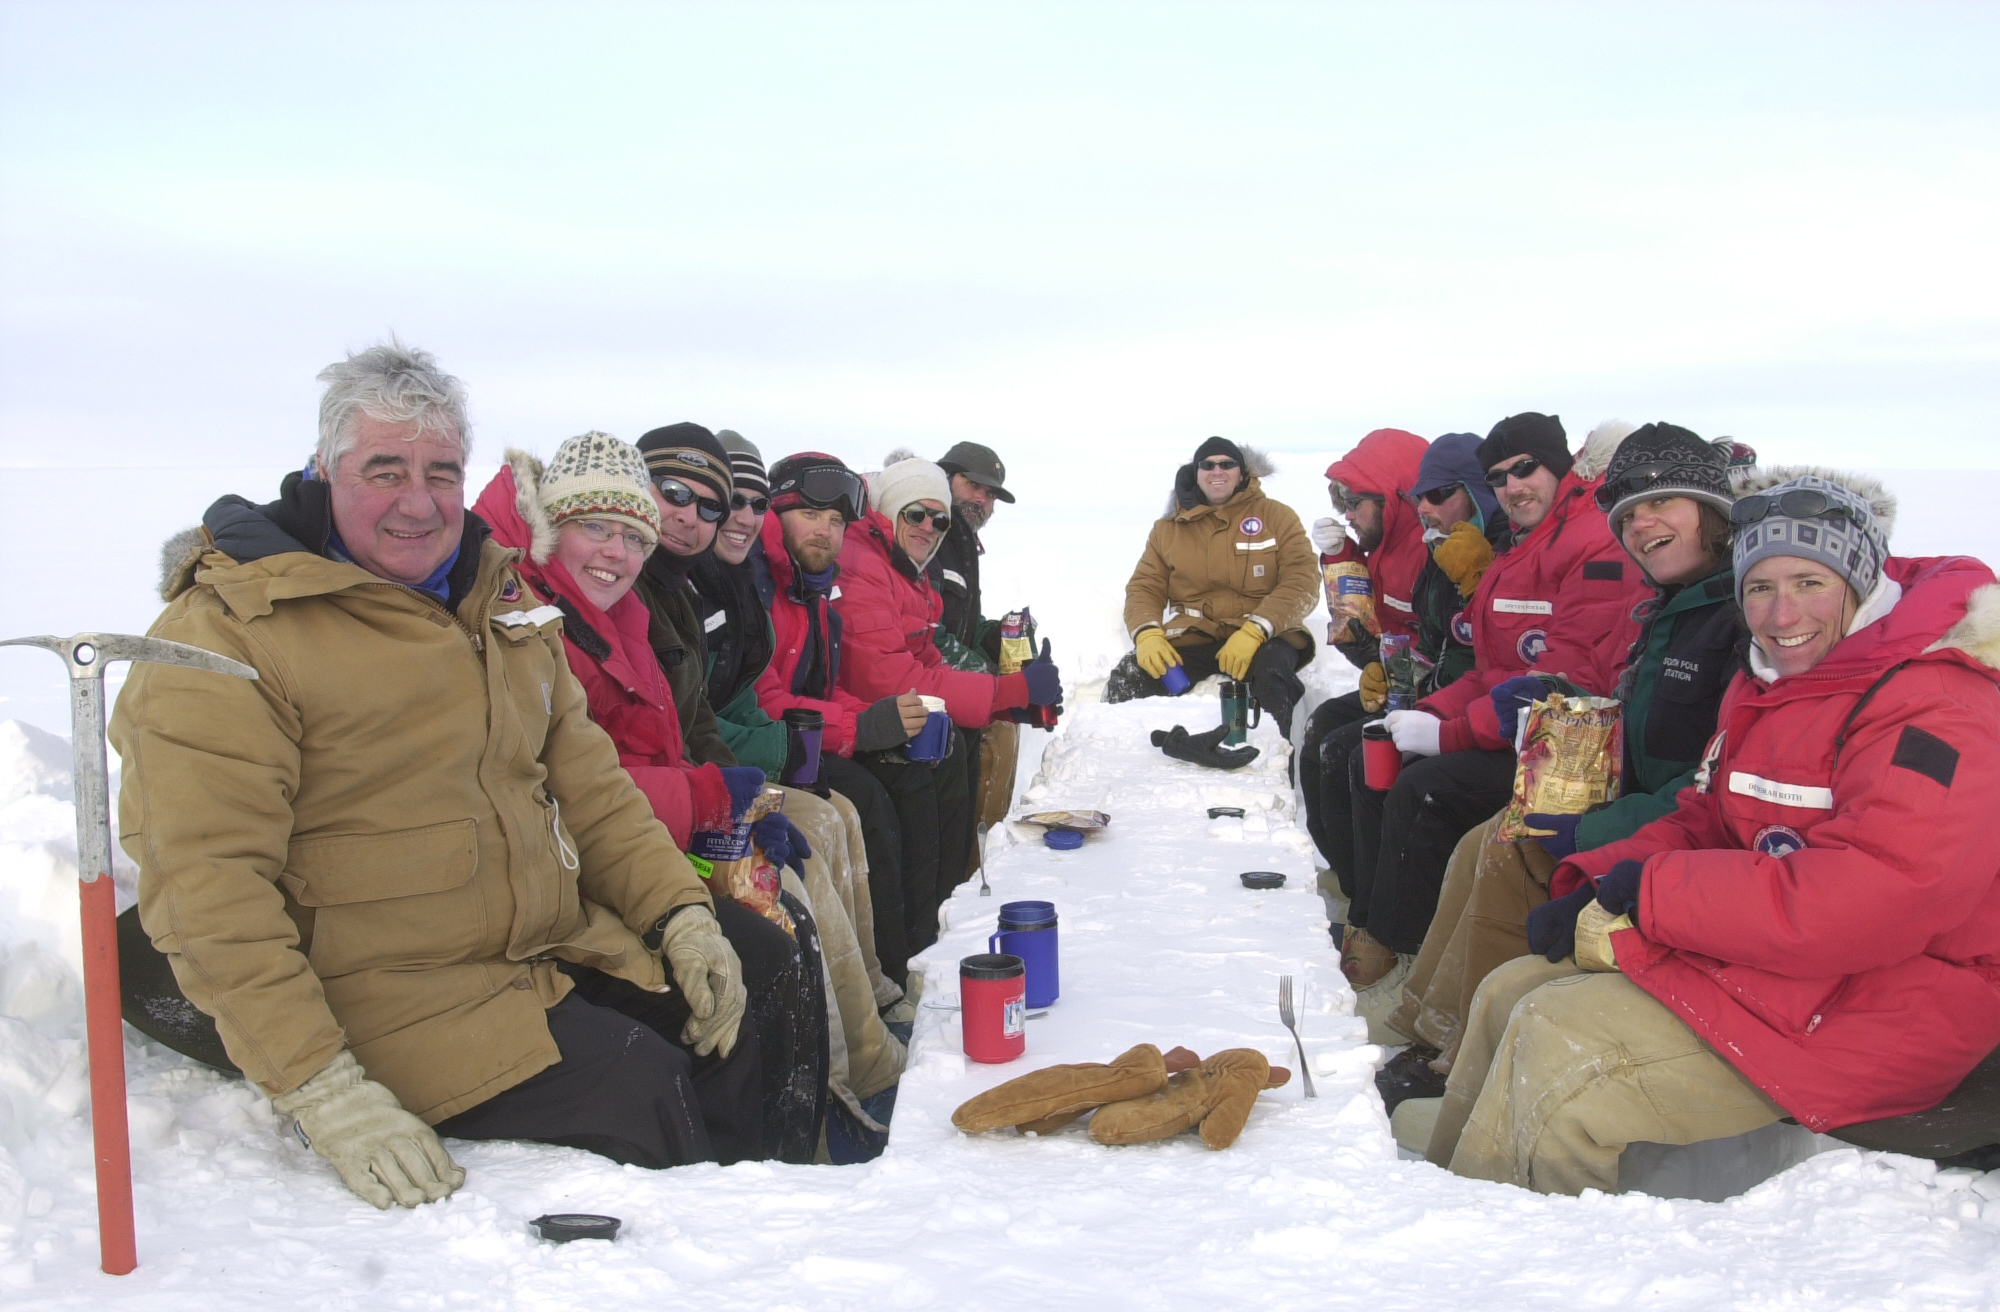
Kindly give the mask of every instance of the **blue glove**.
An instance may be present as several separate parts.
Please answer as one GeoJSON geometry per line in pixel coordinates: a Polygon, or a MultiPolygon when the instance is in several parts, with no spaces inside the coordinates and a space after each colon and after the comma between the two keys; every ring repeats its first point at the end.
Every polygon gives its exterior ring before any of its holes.
{"type": "Polygon", "coordinates": [[[718,767],[729,793],[732,823],[740,822],[743,813],[765,786],[765,774],[760,768],[743,766],[718,767]]]}
{"type": "Polygon", "coordinates": [[[803,860],[813,855],[811,847],[802,832],[782,812],[775,812],[752,823],[751,830],[753,841],[773,866],[787,866],[804,879],[803,860]]]}
{"type": "Polygon", "coordinates": [[[1547,836],[1536,835],[1533,839],[1553,858],[1559,861],[1574,855],[1576,851],[1576,831],[1582,816],[1538,813],[1530,813],[1525,818],[1527,824],[1534,829],[1555,831],[1547,836]]]}
{"type": "Polygon", "coordinates": [[[1526,925],[1530,951],[1544,955],[1549,962],[1556,963],[1574,955],[1576,926],[1581,911],[1595,896],[1595,890],[1588,884],[1572,893],[1539,906],[1529,912],[1526,925]]]}
{"type": "Polygon", "coordinates": [[[1533,676],[1517,676],[1502,682],[1491,691],[1490,696],[1502,735],[1511,743],[1518,734],[1520,713],[1533,702],[1545,699],[1548,694],[1548,687],[1542,680],[1533,676]]]}
{"type": "Polygon", "coordinates": [[[1023,667],[1031,704],[1040,706],[1059,703],[1062,698],[1062,688],[1058,670],[1052,659],[1050,642],[1045,638],[1040,656],[1023,667]]]}
{"type": "Polygon", "coordinates": [[[1619,862],[1596,882],[1595,895],[1599,904],[1614,915],[1624,914],[1636,916],[1643,874],[1643,865],[1640,861],[1627,859],[1619,862]]]}

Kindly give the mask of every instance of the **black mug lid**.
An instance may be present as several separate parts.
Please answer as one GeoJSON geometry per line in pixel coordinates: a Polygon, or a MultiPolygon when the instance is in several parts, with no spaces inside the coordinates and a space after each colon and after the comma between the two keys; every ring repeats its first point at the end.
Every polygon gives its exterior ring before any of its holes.
{"type": "Polygon", "coordinates": [[[960,964],[961,979],[986,980],[998,980],[1019,977],[1025,975],[1025,963],[1020,956],[1003,954],[978,954],[962,958],[960,964]]]}
{"type": "Polygon", "coordinates": [[[824,728],[824,713],[809,708],[794,707],[785,709],[781,717],[784,723],[800,728],[824,728]]]}
{"type": "Polygon", "coordinates": [[[1364,738],[1378,741],[1391,739],[1393,735],[1385,722],[1379,720],[1370,722],[1364,725],[1362,732],[1364,738]]]}

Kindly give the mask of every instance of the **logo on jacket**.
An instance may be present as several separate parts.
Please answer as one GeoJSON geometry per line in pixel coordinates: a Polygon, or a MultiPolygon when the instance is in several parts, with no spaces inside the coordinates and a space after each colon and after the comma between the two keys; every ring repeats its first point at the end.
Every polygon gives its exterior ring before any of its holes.
{"type": "Polygon", "coordinates": [[[518,602],[522,596],[522,592],[517,580],[511,576],[506,579],[498,596],[498,601],[506,603],[518,602]]]}
{"type": "Polygon", "coordinates": [[[1768,856],[1783,857],[1806,847],[1806,842],[1796,830],[1782,825],[1771,825],[1763,828],[1755,835],[1752,845],[1756,850],[1768,856]]]}
{"type": "Polygon", "coordinates": [[[1517,653],[1523,662],[1531,665],[1537,663],[1548,647],[1548,638],[1545,630],[1537,628],[1525,631],[1517,641],[1517,653]]]}
{"type": "Polygon", "coordinates": [[[1254,516],[1248,516],[1240,522],[1239,531],[1246,535],[1254,535],[1263,531],[1264,526],[1261,518],[1254,516]]]}
{"type": "Polygon", "coordinates": [[[1455,641],[1463,645],[1469,646],[1473,644],[1474,638],[1472,624],[1467,611],[1462,609],[1450,619],[1450,630],[1455,641]]]}

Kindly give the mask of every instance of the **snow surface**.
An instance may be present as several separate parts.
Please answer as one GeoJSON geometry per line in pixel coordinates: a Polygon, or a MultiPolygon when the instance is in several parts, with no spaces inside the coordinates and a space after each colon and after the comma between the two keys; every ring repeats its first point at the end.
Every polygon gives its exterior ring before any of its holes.
{"type": "MultiPolygon", "coordinates": [[[[0,1308],[524,1307],[881,1308],[1523,1307],[1570,1303],[1678,1308],[2000,1308],[2000,1179],[1847,1148],[1820,1154],[1727,1203],[1596,1195],[1567,1200],[1459,1178],[1398,1154],[1371,1082],[1377,1060],[1337,966],[1275,727],[1255,731],[1260,760],[1228,776],[1166,760],[1146,742],[1149,729],[1215,723],[1213,683],[1180,698],[1104,707],[1089,695],[1121,649],[1116,597],[1158,490],[1105,485],[1101,520],[1006,506],[988,536],[989,610],[1032,598],[1076,688],[1062,729],[1024,736],[1024,806],[1101,808],[1113,822],[1074,853],[1047,850],[1033,826],[1005,826],[988,837],[989,899],[969,883],[947,904],[943,939],[920,959],[927,987],[887,1154],[861,1167],[745,1165],[646,1172],[561,1148],[452,1142],[470,1180],[450,1201],[381,1214],[352,1198],[328,1166],[283,1132],[262,1095],[126,1032],[141,1267],[122,1279],[99,1273],[84,1061],[72,805],[60,667],[43,652],[1,654],[0,769],[0,1308]],[[1297,1067],[1274,1004],[1278,975],[1297,981],[1303,1032],[1319,1098],[1304,1100],[1300,1080],[1264,1095],[1237,1145],[1212,1154],[1194,1138],[1111,1150],[1073,1127],[1045,1138],[958,1135],[947,1118],[963,1098],[1045,1062],[1107,1059],[1139,1040],[1209,1051],[1247,1045],[1297,1067]],[[1052,899],[1061,913],[1063,999],[1029,1026],[1027,1057],[1004,1068],[967,1063],[958,1046],[954,961],[983,947],[1003,900],[1052,899]],[[608,1211],[626,1222],[616,1244],[545,1245],[527,1229],[533,1216],[556,1210],[608,1211]],[[1235,876],[1248,868],[1286,872],[1283,890],[1245,891],[1235,876]],[[1209,805],[1243,806],[1244,821],[1208,820],[1209,805]]],[[[188,471],[156,480],[157,501],[72,546],[105,587],[87,594],[26,570],[4,633],[146,628],[156,543],[223,490],[264,498],[276,471],[188,471]]],[[[1947,512],[1976,475],[1890,476],[1906,503],[1898,550],[1999,552],[1947,512]]],[[[1272,489],[1314,519],[1323,457],[1290,457],[1272,489]]],[[[1314,699],[1352,686],[1353,670],[1328,652],[1305,671],[1314,699]]],[[[15,559],[34,524],[31,514],[0,523],[15,559]]],[[[129,903],[131,869],[120,859],[121,906],[129,903]]]]}

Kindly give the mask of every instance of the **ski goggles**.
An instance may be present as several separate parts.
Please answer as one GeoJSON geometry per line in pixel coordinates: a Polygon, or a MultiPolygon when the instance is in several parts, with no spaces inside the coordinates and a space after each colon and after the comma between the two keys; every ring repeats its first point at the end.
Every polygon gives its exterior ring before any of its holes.
{"type": "Polygon", "coordinates": [[[1329,489],[1329,496],[1334,508],[1343,515],[1351,515],[1362,503],[1371,502],[1380,505],[1386,504],[1386,497],[1380,494],[1362,493],[1355,492],[1338,480],[1330,480],[1329,489]]]}
{"type": "Polygon", "coordinates": [[[1524,481],[1544,467],[1544,463],[1538,457],[1528,456],[1517,463],[1504,468],[1489,470],[1484,476],[1486,484],[1491,488],[1498,490],[1504,487],[1510,477],[1524,481]]]}
{"type": "Polygon", "coordinates": [[[867,503],[865,485],[858,475],[842,467],[823,465],[806,469],[784,481],[773,493],[769,502],[781,511],[802,505],[813,509],[837,509],[849,523],[858,522],[863,516],[867,503]]]}
{"type": "Polygon", "coordinates": [[[900,515],[902,521],[913,527],[919,527],[928,519],[933,529],[941,534],[949,529],[950,515],[944,512],[931,512],[917,504],[904,508],[900,515]]]}
{"type": "Polygon", "coordinates": [[[652,481],[664,501],[677,508],[685,508],[694,504],[698,517],[705,523],[719,523],[728,513],[725,507],[715,499],[701,496],[681,480],[668,476],[657,476],[652,481]]]}
{"type": "Polygon", "coordinates": [[[1730,517],[1733,525],[1739,527],[1755,524],[1775,513],[1786,518],[1858,521],[1853,509],[1826,492],[1817,489],[1805,488],[1791,490],[1774,495],[1756,494],[1740,498],[1731,507],[1730,517]]]}
{"type": "Polygon", "coordinates": [[[1596,506],[1602,511],[1608,512],[1621,501],[1633,496],[1642,496],[1648,491],[1664,482],[1670,482],[1677,488],[1714,482],[1716,469],[1677,462],[1648,462],[1625,471],[1615,480],[1606,480],[1595,493],[1596,506]]]}

